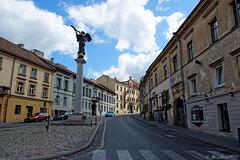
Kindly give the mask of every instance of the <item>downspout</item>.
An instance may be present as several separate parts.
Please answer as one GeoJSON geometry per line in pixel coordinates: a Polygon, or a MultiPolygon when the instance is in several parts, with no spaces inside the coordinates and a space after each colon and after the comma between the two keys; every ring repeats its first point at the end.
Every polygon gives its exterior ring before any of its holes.
{"type": "Polygon", "coordinates": [[[15,62],[16,58],[14,58],[13,64],[11,77],[10,88],[10,94],[6,101],[6,102],[5,106],[6,104],[5,111],[3,119],[3,123],[7,122],[6,121],[7,111],[8,105],[8,101],[11,97],[12,85],[13,79],[13,75],[15,67],[15,62]]]}
{"type": "Polygon", "coordinates": [[[187,120],[186,122],[187,117],[186,108],[185,96],[185,92],[183,78],[183,73],[182,60],[181,45],[181,41],[177,38],[176,33],[175,31],[173,34],[173,36],[178,42],[179,50],[180,64],[181,78],[182,93],[183,99],[184,114],[185,118],[184,117],[185,121],[185,126],[187,126],[187,120]]]}

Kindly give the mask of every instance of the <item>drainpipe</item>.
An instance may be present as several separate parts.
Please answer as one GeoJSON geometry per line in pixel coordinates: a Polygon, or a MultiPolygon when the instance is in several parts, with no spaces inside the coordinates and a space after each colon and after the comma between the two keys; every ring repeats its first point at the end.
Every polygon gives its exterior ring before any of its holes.
{"type": "Polygon", "coordinates": [[[16,58],[14,58],[13,64],[11,77],[10,88],[10,94],[6,101],[6,105],[3,119],[3,123],[7,122],[6,121],[7,111],[8,101],[11,97],[12,85],[13,79],[13,75],[15,66],[15,62],[16,58]]]}
{"type": "Polygon", "coordinates": [[[179,49],[180,63],[181,79],[182,92],[183,100],[184,113],[185,119],[184,117],[185,122],[185,126],[187,126],[187,120],[186,122],[187,117],[186,110],[185,95],[185,92],[183,78],[183,72],[182,61],[182,57],[181,53],[182,55],[181,50],[181,41],[177,38],[176,33],[175,31],[173,34],[173,37],[178,41],[178,45],[180,47],[178,47],[179,49]]]}

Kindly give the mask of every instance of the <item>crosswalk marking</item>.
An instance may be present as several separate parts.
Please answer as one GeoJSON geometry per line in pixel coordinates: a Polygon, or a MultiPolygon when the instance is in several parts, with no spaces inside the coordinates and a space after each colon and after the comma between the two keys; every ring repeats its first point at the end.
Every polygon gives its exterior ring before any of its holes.
{"type": "Polygon", "coordinates": [[[146,160],[159,160],[151,151],[147,150],[139,150],[139,152],[143,155],[146,160]]]}
{"type": "Polygon", "coordinates": [[[171,150],[162,150],[162,152],[172,159],[175,160],[187,160],[175,152],[171,150]]]}
{"type": "Polygon", "coordinates": [[[231,156],[225,155],[222,153],[215,151],[207,151],[210,153],[216,156],[218,156],[214,159],[218,158],[225,159],[233,160],[237,160],[238,159],[232,158],[229,157],[231,156]]]}
{"type": "Polygon", "coordinates": [[[207,160],[208,159],[207,156],[201,154],[195,151],[191,150],[187,151],[185,151],[185,152],[194,157],[197,159],[202,160],[207,160]]]}
{"type": "MultiPolygon", "coordinates": [[[[192,150],[185,150],[184,152],[193,157],[194,157],[194,159],[202,160],[215,159],[221,159],[238,160],[232,155],[226,155],[222,153],[215,151],[206,151],[211,154],[213,155],[204,155],[196,151],[192,150]]],[[[170,158],[174,160],[185,160],[187,159],[183,157],[174,151],[172,150],[161,150],[162,154],[163,153],[170,158]]],[[[106,154],[106,150],[95,150],[92,157],[92,160],[106,160],[107,158],[106,154]]],[[[119,160],[132,160],[132,158],[128,150],[117,150],[117,155],[119,160]]],[[[139,150],[140,154],[147,160],[160,160],[149,150],[139,150]]]]}
{"type": "Polygon", "coordinates": [[[132,160],[132,159],[128,151],[129,150],[117,150],[117,153],[119,160],[132,160]]]}
{"type": "Polygon", "coordinates": [[[105,157],[106,154],[106,151],[104,150],[95,150],[93,155],[92,160],[105,160],[106,159],[106,155],[105,157]]]}

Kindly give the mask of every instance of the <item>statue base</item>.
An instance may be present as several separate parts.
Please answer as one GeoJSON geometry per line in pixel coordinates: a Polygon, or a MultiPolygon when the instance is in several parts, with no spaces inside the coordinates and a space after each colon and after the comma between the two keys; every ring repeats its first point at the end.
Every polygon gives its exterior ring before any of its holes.
{"type": "Polygon", "coordinates": [[[69,115],[67,120],[63,121],[62,120],[62,124],[67,125],[86,125],[85,120],[86,122],[86,116],[82,115],[84,114],[78,113],[74,113],[71,115],[69,115]]]}

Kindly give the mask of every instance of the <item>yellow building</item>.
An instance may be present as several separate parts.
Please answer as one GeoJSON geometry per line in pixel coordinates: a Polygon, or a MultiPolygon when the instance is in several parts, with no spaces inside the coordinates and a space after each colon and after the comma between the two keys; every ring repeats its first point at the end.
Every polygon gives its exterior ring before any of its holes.
{"type": "Polygon", "coordinates": [[[5,123],[3,122],[23,121],[26,117],[30,116],[35,113],[43,112],[47,113],[51,115],[52,99],[53,88],[54,78],[54,70],[42,61],[39,57],[43,56],[42,52],[35,50],[32,52],[28,50],[24,49],[24,44],[16,45],[0,37],[0,102],[0,122],[5,123]]]}

